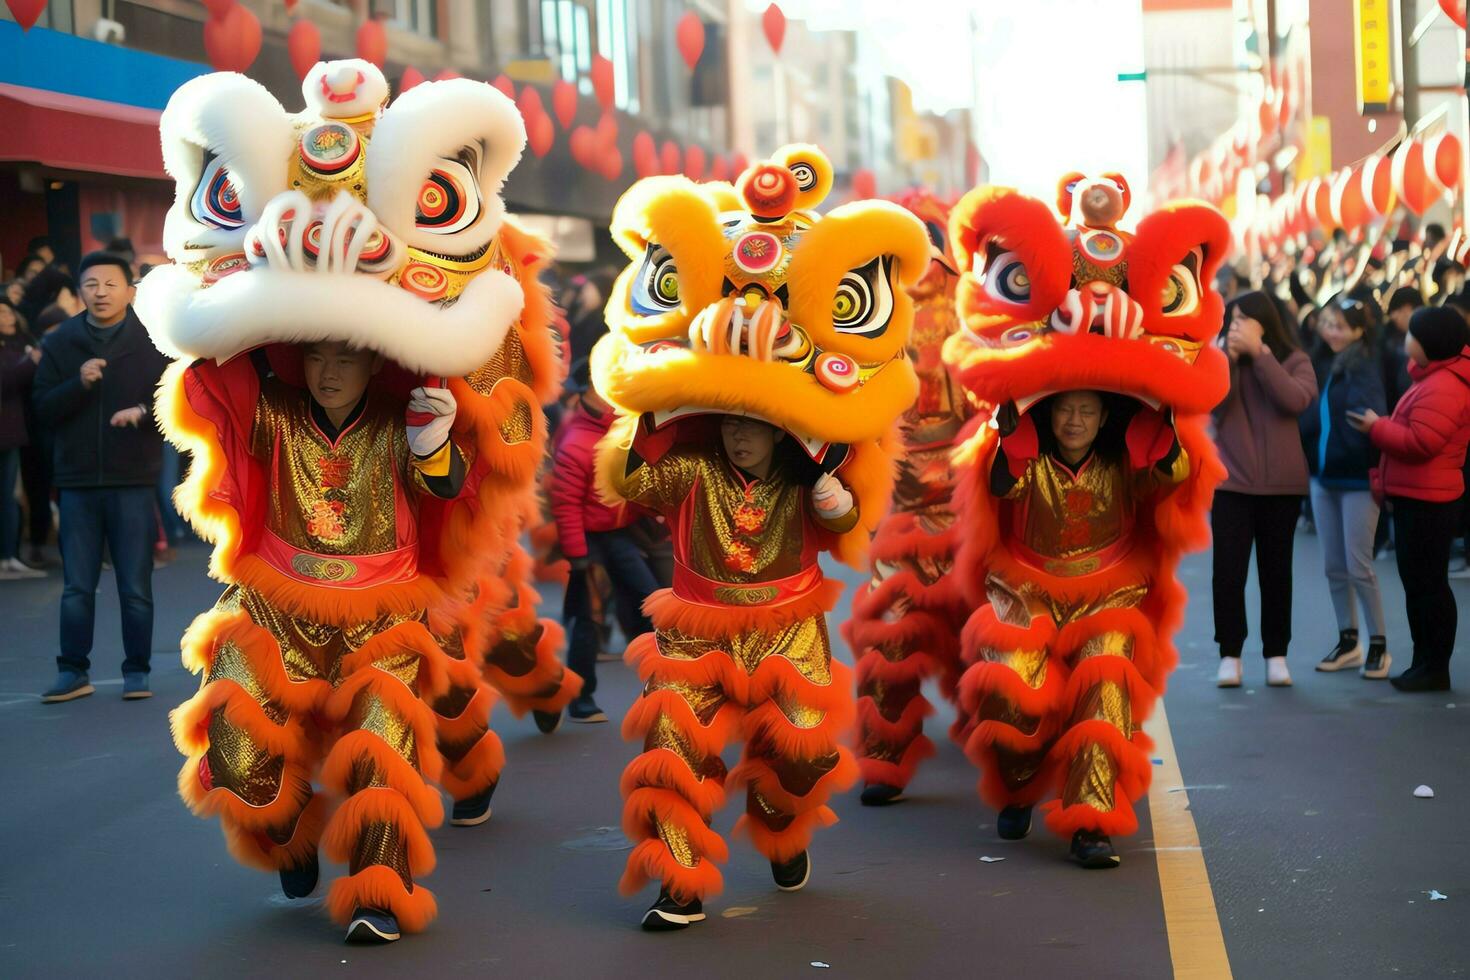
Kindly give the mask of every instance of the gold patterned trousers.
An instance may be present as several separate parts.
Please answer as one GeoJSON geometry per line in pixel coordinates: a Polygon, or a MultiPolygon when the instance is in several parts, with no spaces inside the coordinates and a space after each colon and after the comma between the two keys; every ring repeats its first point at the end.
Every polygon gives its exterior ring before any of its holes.
{"type": "Polygon", "coordinates": [[[855,780],[857,767],[844,743],[853,717],[849,671],[832,659],[823,615],[721,638],[706,638],[671,628],[644,635],[631,645],[626,656],[645,682],[643,694],[624,721],[624,737],[642,739],[644,751],[623,772],[624,831],[635,844],[620,886],[628,894],[654,879],[682,902],[719,892],[723,883],[717,864],[728,858],[725,841],[709,826],[714,812],[723,805],[727,787],[745,786],[747,806],[736,825],[770,861],[786,861],[807,849],[815,828],[836,822],[825,801],[855,780]],[[727,773],[720,751],[735,737],[746,741],[740,763],[727,773]]]}
{"type": "Polygon", "coordinates": [[[321,847],[329,859],[347,864],[350,875],[333,882],[327,904],[335,919],[345,922],[358,906],[390,909],[406,931],[420,931],[435,915],[434,897],[413,879],[432,871],[434,854],[425,830],[442,822],[442,800],[428,780],[438,778],[440,766],[433,715],[419,693],[430,674],[443,669],[444,657],[420,615],[386,615],[345,626],[316,622],[285,613],[248,588],[231,585],[213,609],[196,619],[183,640],[185,665],[203,677],[199,692],[170,715],[176,744],[188,758],[179,776],[180,793],[197,815],[219,816],[231,853],[243,863],[269,870],[304,865],[321,847]]]}
{"type": "Polygon", "coordinates": [[[986,583],[989,602],[975,613],[964,656],[969,664],[959,686],[962,720],[959,733],[969,757],[982,769],[981,796],[995,808],[1044,804],[1049,828],[1064,837],[1081,830],[1125,835],[1138,829],[1133,803],[1147,788],[1150,772],[1148,739],[1136,729],[1157,696],[1138,668],[1151,665],[1155,646],[1154,631],[1142,607],[1149,593],[1146,583],[1106,583],[1089,592],[1086,579],[1073,580],[1067,595],[1052,595],[1034,581],[1011,582],[993,573],[986,583]]]}

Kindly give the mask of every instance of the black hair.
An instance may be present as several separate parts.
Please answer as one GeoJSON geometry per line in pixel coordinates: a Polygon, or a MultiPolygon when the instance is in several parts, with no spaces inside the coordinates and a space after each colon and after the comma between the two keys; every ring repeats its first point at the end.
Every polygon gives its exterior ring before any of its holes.
{"type": "Polygon", "coordinates": [[[1392,293],[1387,306],[1388,312],[1392,313],[1406,306],[1415,309],[1425,306],[1422,294],[1418,288],[1410,286],[1401,286],[1392,293]]]}
{"type": "Polygon", "coordinates": [[[8,308],[13,312],[16,318],[16,326],[17,332],[23,335],[29,336],[28,324],[26,318],[15,305],[6,297],[0,294],[0,306],[8,308]]]}
{"type": "MultiPolygon", "coordinates": [[[[1356,344],[1344,350],[1348,357],[1338,357],[1334,362],[1334,370],[1345,369],[1362,357],[1368,356],[1368,351],[1377,349],[1378,337],[1378,322],[1375,305],[1371,301],[1340,294],[1326,305],[1335,310],[1350,328],[1362,330],[1361,336],[1356,344]]],[[[1325,356],[1328,351],[1325,341],[1319,339],[1318,353],[1325,356]]]]}
{"type": "Polygon", "coordinates": [[[18,307],[23,317],[28,321],[35,321],[41,311],[55,302],[60,293],[64,290],[77,294],[76,282],[70,274],[53,266],[49,266],[37,273],[27,286],[18,307]]]}
{"type": "MultiPolygon", "coordinates": [[[[1090,390],[1099,397],[1105,415],[1092,446],[1092,453],[1101,459],[1116,460],[1121,459],[1126,448],[1125,437],[1128,423],[1142,405],[1136,399],[1097,389],[1073,389],[1078,390],[1090,390]]],[[[1057,399],[1071,392],[1063,391],[1046,396],[1027,412],[1034,417],[1039,449],[1044,453],[1056,454],[1057,444],[1051,421],[1057,399]]]]}
{"type": "Polygon", "coordinates": [[[121,253],[136,254],[136,250],[130,238],[125,236],[112,238],[105,246],[105,251],[116,253],[121,253]]]}
{"type": "Polygon", "coordinates": [[[1432,222],[1425,225],[1423,231],[1423,236],[1425,247],[1432,247],[1442,241],[1446,238],[1446,231],[1442,224],[1432,222]]]}
{"type": "Polygon", "coordinates": [[[1260,291],[1250,291],[1237,296],[1227,305],[1225,320],[1227,329],[1235,310],[1239,309],[1243,315],[1257,321],[1262,325],[1264,334],[1263,341],[1278,360],[1283,360],[1293,351],[1301,349],[1299,341],[1285,326],[1277,306],[1268,295],[1260,291]]]}
{"type": "Polygon", "coordinates": [[[48,236],[41,235],[31,238],[27,244],[27,251],[33,255],[42,247],[53,248],[54,252],[54,247],[48,236]]]}
{"type": "Polygon", "coordinates": [[[22,259],[16,268],[17,276],[23,275],[26,267],[33,263],[40,263],[44,269],[47,265],[46,259],[33,252],[29,252],[22,259]]]}
{"type": "Polygon", "coordinates": [[[77,272],[78,281],[85,274],[87,270],[95,266],[114,266],[123,272],[124,276],[128,283],[132,283],[133,273],[131,263],[124,257],[108,251],[95,251],[87,255],[82,259],[77,272]]]}

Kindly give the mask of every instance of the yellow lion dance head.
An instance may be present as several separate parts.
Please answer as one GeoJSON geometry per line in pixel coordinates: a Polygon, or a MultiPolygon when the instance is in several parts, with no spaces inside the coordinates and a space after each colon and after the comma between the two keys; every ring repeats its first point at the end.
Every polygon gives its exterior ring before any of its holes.
{"type": "Polygon", "coordinates": [[[763,418],[794,436],[814,462],[842,478],[858,499],[862,521],[839,543],[839,557],[857,562],[891,492],[894,422],[916,397],[919,382],[906,352],[915,309],[908,291],[928,269],[931,244],[922,224],[905,209],[884,201],[854,201],[820,216],[816,211],[833,186],[832,165],[817,147],[793,144],[746,170],[735,184],[697,184],[676,175],[638,181],[620,200],[613,215],[611,234],[631,260],[614,285],[605,313],[609,331],[592,352],[592,371],[597,390],[630,420],[621,423],[634,440],[676,426],[684,419],[711,414],[740,414],[763,418]]]}

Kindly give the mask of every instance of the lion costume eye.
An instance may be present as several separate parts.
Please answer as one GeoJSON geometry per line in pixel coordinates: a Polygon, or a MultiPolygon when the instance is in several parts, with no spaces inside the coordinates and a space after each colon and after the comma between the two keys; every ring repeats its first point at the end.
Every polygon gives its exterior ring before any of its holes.
{"type": "Polygon", "coordinates": [[[890,259],[880,256],[863,267],[847,272],[840,281],[834,294],[832,305],[833,326],[840,333],[876,337],[886,330],[894,310],[894,299],[890,279],[890,259]]]}
{"type": "Polygon", "coordinates": [[[1185,261],[1174,266],[1164,286],[1162,301],[1162,312],[1164,316],[1176,317],[1190,315],[1198,311],[1200,304],[1200,288],[1196,276],[1200,257],[1192,251],[1185,261]]]}
{"type": "Polygon", "coordinates": [[[989,295],[998,300],[1013,304],[1027,304],[1031,298],[1031,280],[1024,262],[1015,252],[1006,251],[998,254],[986,262],[985,270],[981,277],[984,287],[989,295]]]}
{"type": "Polygon", "coordinates": [[[680,287],[677,267],[672,255],[662,246],[650,244],[630,293],[630,302],[633,312],[645,316],[659,315],[680,306],[680,287]]]}
{"type": "Polygon", "coordinates": [[[191,211],[196,220],[205,225],[226,230],[238,229],[245,224],[238,195],[231,181],[228,167],[213,153],[206,150],[201,176],[191,201],[191,211]]]}
{"type": "Polygon", "coordinates": [[[474,224],[481,215],[481,195],[475,174],[478,168],[468,148],[458,159],[441,158],[440,163],[429,175],[420,188],[415,209],[415,223],[417,228],[435,234],[450,235],[460,232],[474,224]]]}

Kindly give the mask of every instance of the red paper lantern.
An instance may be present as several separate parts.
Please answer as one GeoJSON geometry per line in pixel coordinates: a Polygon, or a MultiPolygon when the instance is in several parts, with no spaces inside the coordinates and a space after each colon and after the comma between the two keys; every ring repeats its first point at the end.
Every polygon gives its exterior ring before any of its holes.
{"type": "Polygon", "coordinates": [[[229,11],[232,7],[236,5],[237,0],[202,0],[202,4],[206,9],[210,18],[217,19],[222,19],[229,11]]]}
{"type": "Polygon", "coordinates": [[[415,67],[409,65],[400,77],[399,88],[400,94],[410,90],[418,85],[427,81],[426,76],[415,67]]]}
{"type": "Polygon", "coordinates": [[[597,161],[601,175],[609,181],[616,181],[621,174],[623,167],[623,161],[622,154],[615,146],[599,154],[597,161]]]}
{"type": "Polygon", "coordinates": [[[576,85],[562,78],[554,84],[552,90],[552,104],[555,115],[563,130],[570,128],[576,116],[578,103],[578,94],[576,85]]]}
{"type": "Polygon", "coordinates": [[[437,73],[434,79],[436,81],[442,81],[462,78],[463,76],[452,69],[446,68],[437,73]]]}
{"type": "MultiPolygon", "coordinates": [[[[23,31],[27,31],[33,27],[46,7],[47,0],[6,0],[6,4],[15,20],[21,27],[23,31]]],[[[233,0],[226,0],[227,3],[233,3],[233,0]]]]}
{"type": "Polygon", "coordinates": [[[245,72],[250,66],[260,51],[262,40],[261,24],[253,12],[237,4],[232,4],[223,17],[206,20],[204,27],[204,40],[207,57],[211,65],[221,71],[245,72]]]}
{"type": "Polygon", "coordinates": [[[692,71],[699,60],[705,44],[705,28],[698,16],[691,11],[684,14],[679,21],[676,28],[676,40],[679,51],[688,68],[692,71]]]}
{"type": "Polygon", "coordinates": [[[555,135],[555,129],[551,119],[544,111],[540,111],[533,117],[526,120],[527,138],[530,147],[537,158],[544,158],[553,146],[555,135]]]}
{"type": "Polygon", "coordinates": [[[730,179],[729,166],[728,160],[723,156],[715,156],[711,164],[709,179],[716,182],[725,182],[730,179]]]}
{"type": "Polygon", "coordinates": [[[597,150],[597,141],[595,132],[592,128],[584,125],[573,129],[569,138],[569,148],[574,161],[585,168],[591,169],[597,150]]]}
{"type": "Polygon", "coordinates": [[[872,169],[862,168],[855,171],[852,178],[852,186],[854,197],[861,199],[868,199],[877,197],[877,188],[876,177],[872,169]]]}
{"type": "Polygon", "coordinates": [[[608,111],[603,113],[598,122],[595,131],[598,146],[602,148],[615,148],[618,135],[618,126],[615,112],[608,111]]]}
{"type": "Polygon", "coordinates": [[[1258,108],[1258,120],[1262,137],[1268,137],[1274,134],[1278,125],[1278,115],[1277,108],[1269,97],[1261,102],[1258,108]]]}
{"type": "Polygon", "coordinates": [[[658,153],[655,142],[650,134],[646,132],[639,132],[634,138],[632,146],[633,154],[633,161],[635,172],[639,178],[646,178],[660,173],[658,153]]]}
{"type": "Polygon", "coordinates": [[[688,147],[685,152],[684,159],[684,173],[689,179],[698,182],[704,179],[707,162],[706,152],[702,147],[696,144],[688,147]]]}
{"type": "Polygon", "coordinates": [[[1377,216],[1386,216],[1395,204],[1392,181],[1392,158],[1373,153],[1363,164],[1362,189],[1365,200],[1370,210],[1377,216]]]}
{"type": "Polygon", "coordinates": [[[1462,160],[1462,148],[1459,140],[1453,133],[1443,132],[1432,139],[1426,147],[1426,159],[1432,160],[1432,177],[1446,190],[1455,190],[1460,184],[1462,160]]]}
{"type": "Polygon", "coordinates": [[[779,54],[784,38],[786,27],[786,19],[784,13],[777,4],[771,3],[762,14],[762,28],[766,38],[773,52],[779,54]]]}
{"type": "Polygon", "coordinates": [[[1394,190],[1406,207],[1416,215],[1422,216],[1439,196],[1439,189],[1427,170],[1424,146],[1416,140],[1405,140],[1395,152],[1393,157],[1392,172],[1394,190]]]}
{"type": "Polygon", "coordinates": [[[1310,181],[1306,181],[1297,185],[1294,192],[1294,206],[1295,218],[1293,224],[1293,233],[1300,235],[1309,233],[1315,218],[1312,202],[1314,194],[1314,189],[1310,181]]]}
{"type": "Polygon", "coordinates": [[[1331,207],[1332,177],[1326,178],[1313,178],[1310,185],[1309,198],[1313,215],[1318,225],[1325,231],[1332,231],[1336,226],[1331,207]]]}
{"type": "Polygon", "coordinates": [[[508,98],[514,102],[517,96],[514,84],[508,76],[501,74],[492,81],[492,86],[498,90],[508,98]]]}
{"type": "Polygon", "coordinates": [[[659,160],[661,170],[665,174],[676,174],[681,170],[682,155],[677,144],[672,141],[666,141],[661,145],[659,160]]]}
{"type": "Polygon", "coordinates": [[[594,94],[598,102],[605,111],[612,108],[615,102],[615,84],[614,67],[611,61],[605,57],[598,55],[592,61],[589,73],[593,86],[594,94]]]}
{"type": "Polygon", "coordinates": [[[1439,0],[1439,5],[1446,15],[1461,29],[1465,29],[1467,25],[1466,8],[1465,0],[1439,0]]]}
{"type": "Polygon", "coordinates": [[[1331,210],[1334,221],[1343,228],[1349,231],[1354,231],[1362,227],[1371,216],[1363,191],[1363,167],[1345,168],[1333,179],[1331,190],[1331,210]]]}
{"type": "MultiPolygon", "coordinates": [[[[311,69],[321,58],[321,40],[319,30],[313,22],[306,20],[297,20],[292,25],[287,36],[288,54],[293,68],[299,79],[304,80],[311,69]]],[[[407,90],[411,85],[408,81],[409,72],[417,74],[416,70],[410,69],[404,73],[404,79],[399,91],[407,90]]],[[[423,80],[419,74],[419,81],[423,80]]]]}
{"type": "Polygon", "coordinates": [[[731,158],[731,179],[735,181],[749,166],[749,162],[747,157],[744,153],[738,152],[731,158]]]}
{"type": "Polygon", "coordinates": [[[297,6],[300,0],[284,0],[284,4],[285,10],[288,16],[294,15],[297,6]]]}
{"type": "Polygon", "coordinates": [[[517,105],[523,117],[527,122],[540,115],[545,115],[544,103],[538,90],[533,86],[527,85],[521,91],[517,99],[517,105]]]}
{"type": "Polygon", "coordinates": [[[386,61],[387,49],[386,31],[381,21],[370,18],[361,24],[356,35],[356,49],[358,57],[375,65],[381,69],[386,61]]]}

